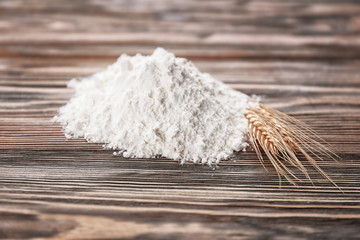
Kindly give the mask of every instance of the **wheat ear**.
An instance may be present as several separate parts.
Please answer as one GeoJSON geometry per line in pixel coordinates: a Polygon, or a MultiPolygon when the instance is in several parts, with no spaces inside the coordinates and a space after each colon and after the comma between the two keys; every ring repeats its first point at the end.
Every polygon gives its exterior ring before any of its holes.
{"type": "Polygon", "coordinates": [[[260,104],[255,108],[248,108],[245,115],[248,121],[248,131],[251,143],[263,165],[263,158],[261,153],[261,149],[264,151],[277,173],[281,185],[281,176],[297,187],[296,179],[300,181],[295,174],[288,166],[289,164],[299,169],[313,185],[313,183],[306,169],[296,155],[296,151],[302,153],[310,164],[326,179],[330,181],[335,187],[342,191],[336,184],[317,164],[317,160],[323,160],[324,155],[325,156],[335,160],[339,157],[323,144],[326,142],[318,136],[311,128],[304,123],[274,109],[270,109],[260,104]]]}

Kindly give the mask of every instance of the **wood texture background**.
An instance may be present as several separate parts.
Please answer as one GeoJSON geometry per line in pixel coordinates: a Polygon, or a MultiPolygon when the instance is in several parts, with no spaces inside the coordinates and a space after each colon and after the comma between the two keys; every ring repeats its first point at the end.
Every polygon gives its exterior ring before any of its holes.
{"type": "Polygon", "coordinates": [[[310,239],[360,239],[360,26],[360,2],[353,0],[259,0],[161,1],[63,0],[59,1],[13,0],[0,0],[0,239],[42,238],[55,239],[310,239]],[[114,62],[120,54],[151,53],[156,46],[162,46],[180,56],[189,58],[203,71],[208,72],[237,89],[248,94],[263,95],[264,103],[305,121],[330,143],[343,160],[339,164],[326,160],[320,164],[346,193],[340,193],[309,168],[317,187],[304,182],[301,188],[295,188],[285,183],[280,190],[275,171],[265,172],[253,151],[237,154],[232,160],[224,162],[217,168],[187,164],[181,167],[178,162],[165,159],[125,159],[112,156],[112,151],[103,151],[100,145],[87,143],[83,140],[65,140],[59,125],[48,122],[59,107],[67,102],[72,93],[65,86],[70,78],[89,75],[114,62]]]}

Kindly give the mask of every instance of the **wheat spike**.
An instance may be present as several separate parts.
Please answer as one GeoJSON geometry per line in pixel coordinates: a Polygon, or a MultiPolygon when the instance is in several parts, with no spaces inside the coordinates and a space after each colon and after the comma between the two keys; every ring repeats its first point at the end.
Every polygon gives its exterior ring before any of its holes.
{"type": "Polygon", "coordinates": [[[277,173],[281,185],[281,176],[297,187],[297,183],[293,180],[299,180],[291,170],[286,166],[289,164],[299,169],[313,185],[313,183],[306,169],[296,155],[296,152],[301,152],[307,160],[324,178],[328,180],[341,191],[342,191],[336,184],[318,165],[316,160],[322,160],[322,156],[326,156],[335,160],[339,157],[320,142],[324,142],[313,130],[304,123],[274,109],[270,109],[260,104],[255,108],[248,108],[245,116],[248,121],[248,131],[251,142],[261,162],[263,163],[263,158],[261,154],[260,147],[266,154],[277,173]]]}

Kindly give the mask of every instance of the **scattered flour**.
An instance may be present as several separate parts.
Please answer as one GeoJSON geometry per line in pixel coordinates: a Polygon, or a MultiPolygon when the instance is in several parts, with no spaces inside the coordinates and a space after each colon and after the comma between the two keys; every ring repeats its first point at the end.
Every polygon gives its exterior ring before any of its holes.
{"type": "Polygon", "coordinates": [[[68,104],[60,108],[58,115],[53,120],[62,124],[66,137],[84,137],[88,142],[105,143],[104,147],[116,150],[125,157],[149,158],[160,156],[183,161],[192,161],[196,163],[217,163],[221,160],[228,159],[234,151],[244,150],[247,146],[247,121],[243,115],[247,107],[256,107],[258,103],[250,101],[248,96],[232,89],[206,73],[202,73],[195,67],[193,63],[183,58],[178,58],[161,48],[157,48],[151,56],[138,55],[131,57],[124,54],[113,64],[108,66],[106,70],[80,80],[74,79],[69,82],[67,86],[75,89],[75,94],[68,104]]]}

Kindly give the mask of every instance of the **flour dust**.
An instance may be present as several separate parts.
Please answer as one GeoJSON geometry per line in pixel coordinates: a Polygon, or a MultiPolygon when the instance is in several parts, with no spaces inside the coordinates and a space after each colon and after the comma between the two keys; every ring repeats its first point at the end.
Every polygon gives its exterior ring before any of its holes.
{"type": "Polygon", "coordinates": [[[256,107],[258,103],[249,100],[248,96],[227,86],[210,75],[199,71],[193,63],[183,58],[178,58],[162,48],[158,48],[149,56],[136,55],[132,57],[124,54],[113,64],[103,71],[82,79],[73,79],[68,83],[68,87],[73,88],[76,92],[69,102],[59,110],[58,114],[53,120],[63,125],[64,134],[69,138],[85,138],[88,142],[103,143],[105,148],[115,150],[124,157],[151,158],[160,156],[177,160],[211,164],[227,159],[236,151],[244,150],[247,146],[247,120],[244,116],[247,107],[256,107]]]}

